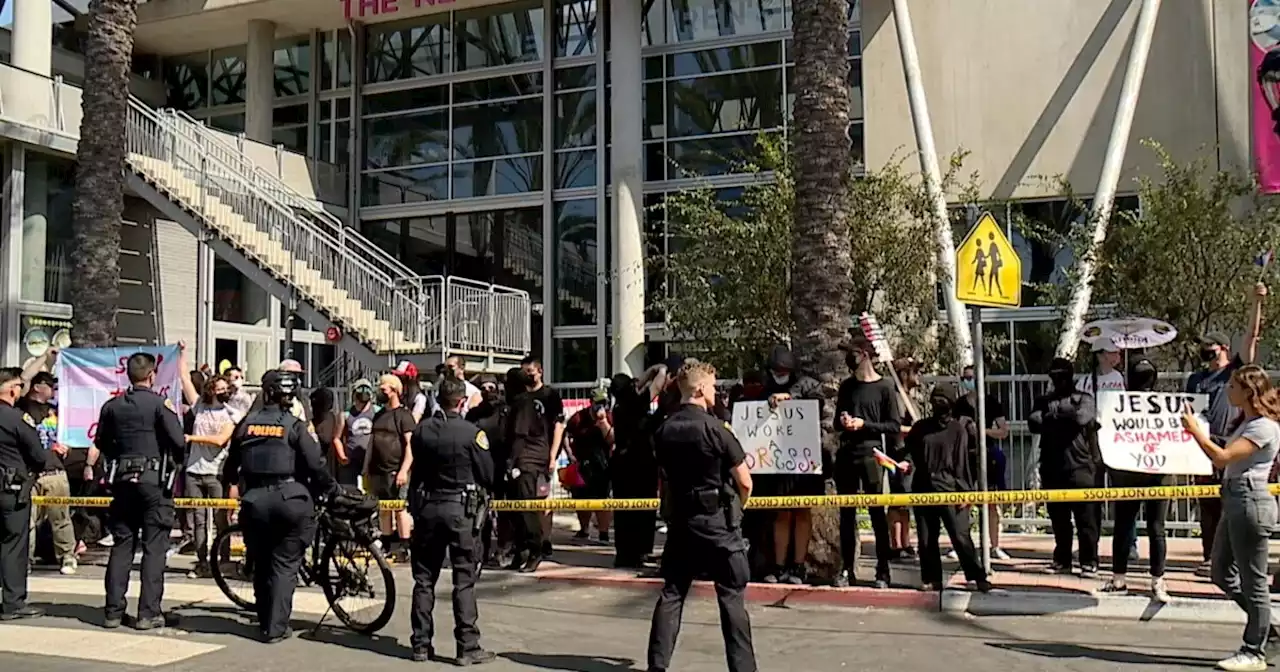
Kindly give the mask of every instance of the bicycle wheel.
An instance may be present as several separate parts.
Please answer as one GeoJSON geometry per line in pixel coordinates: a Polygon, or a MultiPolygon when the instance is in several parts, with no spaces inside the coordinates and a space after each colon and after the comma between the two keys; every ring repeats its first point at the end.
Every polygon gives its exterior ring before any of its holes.
{"type": "Polygon", "coordinates": [[[323,576],[313,577],[320,585],[336,616],[349,628],[360,633],[371,634],[383,628],[390,620],[393,613],[395,600],[395,585],[391,568],[378,545],[330,536],[325,547],[320,568],[323,576]]]}
{"type": "Polygon", "coordinates": [[[243,548],[236,548],[236,541],[244,538],[239,524],[229,526],[215,538],[211,553],[210,571],[215,582],[226,597],[244,610],[256,611],[252,572],[243,548]]]}

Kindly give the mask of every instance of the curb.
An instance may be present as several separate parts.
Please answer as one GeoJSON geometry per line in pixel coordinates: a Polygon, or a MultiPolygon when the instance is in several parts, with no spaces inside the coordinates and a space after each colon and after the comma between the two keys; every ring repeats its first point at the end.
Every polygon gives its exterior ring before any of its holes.
{"type": "MultiPolygon", "coordinates": [[[[745,592],[745,599],[749,602],[766,604],[777,607],[809,605],[855,608],[874,608],[925,611],[936,613],[940,610],[939,594],[908,589],[838,588],[815,586],[793,586],[750,583],[745,592]]],[[[657,593],[664,582],[658,578],[555,575],[534,576],[539,582],[566,583],[583,586],[636,590],[657,593]]],[[[716,594],[713,583],[705,581],[695,581],[691,590],[693,596],[714,599],[716,594]]]]}
{"type": "Polygon", "coordinates": [[[1243,625],[1246,621],[1245,614],[1234,602],[1225,599],[1191,598],[1175,597],[1169,604],[1162,604],[1144,596],[1092,595],[1085,593],[1038,591],[1000,590],[985,594],[947,588],[941,595],[941,613],[977,616],[1060,616],[1064,617],[1134,621],[1151,621],[1243,625]]]}

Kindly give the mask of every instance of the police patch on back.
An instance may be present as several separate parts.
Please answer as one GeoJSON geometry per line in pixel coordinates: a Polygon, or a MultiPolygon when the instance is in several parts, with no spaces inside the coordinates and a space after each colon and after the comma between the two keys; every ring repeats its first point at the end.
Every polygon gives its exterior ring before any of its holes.
{"type": "Polygon", "coordinates": [[[486,433],[482,430],[479,430],[475,438],[475,443],[483,450],[489,450],[490,446],[486,433]]]}
{"type": "Polygon", "coordinates": [[[176,414],[177,412],[171,398],[166,397],[164,400],[164,405],[167,409],[176,414]]]}
{"type": "Polygon", "coordinates": [[[722,424],[726,431],[727,431],[736,438],[736,434],[735,434],[732,426],[729,422],[725,421],[722,424]]]}
{"type": "Polygon", "coordinates": [[[31,415],[27,413],[23,413],[22,418],[24,422],[32,427],[36,427],[36,423],[31,415]]]}
{"type": "Polygon", "coordinates": [[[285,427],[278,425],[248,424],[245,430],[246,436],[253,437],[259,437],[282,438],[285,436],[285,427]]]}

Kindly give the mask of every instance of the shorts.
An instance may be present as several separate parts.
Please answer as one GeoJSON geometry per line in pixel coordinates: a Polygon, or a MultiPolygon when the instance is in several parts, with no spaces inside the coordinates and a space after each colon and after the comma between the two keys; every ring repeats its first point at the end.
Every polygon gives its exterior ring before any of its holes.
{"type": "Polygon", "coordinates": [[[911,487],[913,477],[913,473],[903,473],[900,471],[894,471],[887,474],[889,490],[890,494],[906,494],[912,492],[911,487]]]}
{"type": "Polygon", "coordinates": [[[397,487],[395,483],[396,474],[371,473],[365,484],[366,492],[380,500],[406,500],[408,496],[408,485],[397,487]]]}
{"type": "Polygon", "coordinates": [[[989,490],[996,491],[1004,491],[1009,489],[1007,474],[1008,469],[1007,458],[1002,448],[988,445],[987,481],[989,490]]]}

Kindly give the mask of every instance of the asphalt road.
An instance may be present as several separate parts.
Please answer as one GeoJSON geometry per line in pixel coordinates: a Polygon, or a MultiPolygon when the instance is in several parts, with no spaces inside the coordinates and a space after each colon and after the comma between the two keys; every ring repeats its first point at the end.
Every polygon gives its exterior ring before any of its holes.
{"type": "MultiPolygon", "coordinates": [[[[1051,618],[958,618],[928,613],[826,608],[785,608],[751,605],[755,646],[761,670],[934,672],[941,667],[950,672],[1151,670],[1165,672],[1206,669],[1240,644],[1238,627],[1092,621],[1051,618]]],[[[27,672],[129,672],[146,669],[212,672],[265,669],[315,672],[359,670],[452,669],[442,663],[413,663],[408,657],[410,576],[397,569],[398,604],[393,622],[373,638],[352,634],[331,620],[315,629],[318,613],[295,613],[296,638],[273,646],[256,642],[254,626],[217,594],[211,583],[170,578],[171,592],[186,602],[166,604],[183,615],[181,626],[154,633],[101,630],[101,569],[89,568],[71,580],[44,573],[32,601],[50,608],[50,618],[0,626],[0,669],[27,672]]],[[[492,573],[486,575],[479,590],[483,646],[500,654],[499,660],[485,668],[496,672],[546,670],[589,672],[643,671],[652,594],[622,589],[575,587],[492,573]]],[[[726,669],[714,601],[697,599],[687,606],[674,669],[697,672],[726,669]]],[[[452,653],[450,607],[446,599],[437,609],[437,651],[452,653]]]]}

